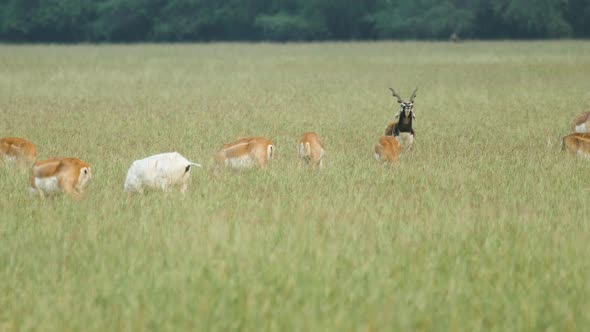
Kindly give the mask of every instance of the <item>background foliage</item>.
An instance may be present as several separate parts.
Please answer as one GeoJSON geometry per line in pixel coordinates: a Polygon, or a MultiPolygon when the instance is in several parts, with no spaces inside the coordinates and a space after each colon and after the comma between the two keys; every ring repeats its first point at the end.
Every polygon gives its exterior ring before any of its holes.
{"type": "Polygon", "coordinates": [[[5,0],[0,3],[0,40],[19,42],[125,42],[148,41],[272,40],[277,41],[377,39],[446,39],[454,30],[463,37],[485,39],[527,38],[585,38],[590,36],[590,3],[586,0],[356,0],[169,0],[5,0]]]}

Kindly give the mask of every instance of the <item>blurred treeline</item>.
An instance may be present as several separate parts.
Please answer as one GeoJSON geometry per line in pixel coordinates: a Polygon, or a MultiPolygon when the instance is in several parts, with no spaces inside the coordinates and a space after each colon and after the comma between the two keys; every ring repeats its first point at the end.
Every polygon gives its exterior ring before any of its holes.
{"type": "Polygon", "coordinates": [[[530,38],[590,38],[590,0],[0,0],[0,40],[20,42],[104,42],[169,41],[273,40],[278,41],[395,39],[446,39],[455,31],[463,38],[489,39],[530,38]]]}

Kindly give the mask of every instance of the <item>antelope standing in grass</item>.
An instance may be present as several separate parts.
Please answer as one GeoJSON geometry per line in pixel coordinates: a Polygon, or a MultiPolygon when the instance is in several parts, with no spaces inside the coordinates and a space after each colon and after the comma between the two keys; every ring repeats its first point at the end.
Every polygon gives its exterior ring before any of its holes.
{"type": "Polygon", "coordinates": [[[390,123],[386,129],[385,134],[387,136],[394,136],[400,143],[403,149],[409,149],[413,144],[415,133],[412,126],[412,122],[416,117],[414,113],[413,106],[414,101],[418,89],[416,88],[412,94],[408,102],[405,102],[393,88],[389,88],[391,91],[393,96],[397,98],[397,102],[400,104],[400,108],[395,117],[395,121],[390,123]]]}
{"type": "Polygon", "coordinates": [[[133,162],[127,173],[124,188],[125,192],[134,192],[143,193],[145,188],[156,188],[166,192],[173,186],[180,186],[180,193],[185,193],[187,189],[192,167],[203,167],[199,164],[188,160],[177,152],[169,152],[155,155],[142,159],[133,162]]]}
{"type": "Polygon", "coordinates": [[[392,136],[382,136],[379,140],[378,144],[376,144],[374,151],[374,155],[375,159],[379,161],[386,162],[397,163],[399,154],[401,147],[400,143],[392,136]]]}
{"type": "Polygon", "coordinates": [[[587,158],[590,158],[590,133],[572,133],[562,138],[562,149],[568,151],[569,153],[587,158]]]}
{"type": "Polygon", "coordinates": [[[49,159],[35,162],[32,168],[31,172],[29,192],[32,194],[39,194],[40,196],[62,193],[66,194],[77,200],[81,198],[92,176],[91,171],[91,165],[77,158],[51,158],[49,159]]]}
{"type": "Polygon", "coordinates": [[[572,131],[576,133],[590,133],[590,112],[584,112],[576,117],[573,122],[572,125],[572,131]]]}
{"type": "Polygon", "coordinates": [[[27,140],[22,138],[12,137],[0,138],[0,158],[9,161],[13,161],[20,165],[30,167],[35,163],[37,157],[37,153],[35,145],[31,142],[27,140]]]}
{"type": "Polygon", "coordinates": [[[265,138],[259,137],[249,137],[245,138],[242,138],[230,143],[224,144],[222,149],[215,155],[215,173],[219,173],[226,167],[237,169],[256,167],[265,168],[274,155],[274,150],[275,148],[273,142],[265,138]]]}
{"type": "Polygon", "coordinates": [[[315,166],[322,167],[323,165],[324,147],[323,143],[318,134],[314,132],[305,132],[302,136],[298,143],[298,158],[300,163],[304,162],[315,167],[315,166]]]}

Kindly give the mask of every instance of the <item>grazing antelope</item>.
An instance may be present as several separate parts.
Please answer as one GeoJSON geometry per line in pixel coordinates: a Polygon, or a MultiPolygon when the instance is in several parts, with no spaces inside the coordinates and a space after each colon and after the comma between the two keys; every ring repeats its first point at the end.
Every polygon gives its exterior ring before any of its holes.
{"type": "Polygon", "coordinates": [[[398,162],[398,157],[401,147],[400,143],[392,136],[383,136],[379,138],[379,143],[375,145],[374,154],[375,159],[379,161],[395,163],[398,162]]]}
{"type": "Polygon", "coordinates": [[[140,160],[134,161],[128,171],[125,182],[124,190],[128,192],[136,192],[143,193],[144,188],[158,188],[165,192],[167,192],[171,186],[180,185],[180,192],[184,193],[188,187],[188,182],[192,166],[201,167],[201,165],[188,160],[177,152],[171,152],[154,155],[140,160]]]}
{"type": "Polygon", "coordinates": [[[75,199],[79,199],[84,192],[91,178],[91,165],[77,158],[51,158],[49,159],[35,162],[31,170],[30,185],[29,192],[32,194],[39,193],[42,197],[46,194],[51,194],[64,193],[71,196],[75,199]]]}
{"type": "Polygon", "coordinates": [[[572,124],[572,131],[576,133],[589,133],[590,131],[590,112],[585,112],[577,116],[572,124]]]}
{"type": "Polygon", "coordinates": [[[9,161],[14,161],[18,164],[29,167],[35,163],[37,156],[36,148],[34,144],[26,139],[13,137],[0,138],[0,158],[9,161]]]}
{"type": "Polygon", "coordinates": [[[413,144],[415,133],[412,127],[412,120],[416,118],[413,108],[414,101],[418,89],[416,88],[412,94],[408,102],[404,102],[401,97],[397,94],[393,88],[389,88],[391,91],[393,96],[397,98],[397,102],[400,104],[400,109],[395,117],[395,121],[390,123],[386,129],[385,134],[387,136],[394,136],[400,143],[404,149],[409,149],[413,144]]]}
{"type": "Polygon", "coordinates": [[[590,158],[590,133],[572,133],[562,138],[562,149],[568,151],[569,153],[587,158],[590,158]]]}
{"type": "Polygon", "coordinates": [[[303,134],[298,144],[298,157],[300,162],[305,162],[313,166],[318,166],[321,168],[323,164],[324,148],[323,143],[318,134],[314,132],[308,132],[303,134]]]}
{"type": "Polygon", "coordinates": [[[219,173],[223,168],[228,167],[237,169],[244,168],[249,168],[256,166],[264,168],[273,157],[275,148],[273,142],[267,139],[260,137],[246,137],[230,143],[224,144],[222,149],[215,155],[215,160],[216,164],[214,172],[219,173]]]}

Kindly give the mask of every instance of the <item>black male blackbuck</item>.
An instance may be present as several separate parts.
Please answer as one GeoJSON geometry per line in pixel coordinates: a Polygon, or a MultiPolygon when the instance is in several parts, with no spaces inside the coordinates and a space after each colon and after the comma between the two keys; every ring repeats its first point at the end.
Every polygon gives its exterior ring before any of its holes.
{"type": "Polygon", "coordinates": [[[412,145],[414,140],[415,132],[412,126],[412,121],[416,118],[413,107],[415,97],[418,89],[416,88],[412,94],[408,102],[405,102],[393,88],[390,88],[393,96],[397,98],[400,108],[394,118],[394,122],[391,122],[386,129],[385,134],[387,136],[394,136],[401,145],[402,149],[409,149],[412,145]]]}

